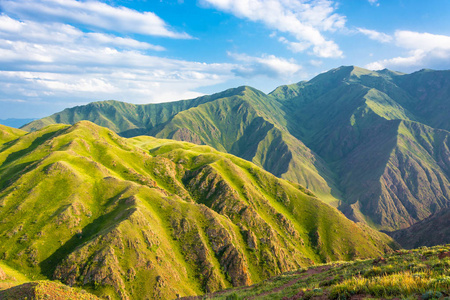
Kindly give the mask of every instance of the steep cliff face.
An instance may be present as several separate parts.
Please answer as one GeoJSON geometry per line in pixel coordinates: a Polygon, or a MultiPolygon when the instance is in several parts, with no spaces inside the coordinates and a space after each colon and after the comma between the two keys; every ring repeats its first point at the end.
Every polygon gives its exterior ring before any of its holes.
{"type": "Polygon", "coordinates": [[[276,274],[319,262],[375,256],[389,250],[390,238],[358,226],[345,218],[340,212],[324,203],[300,185],[279,179],[251,163],[231,155],[219,152],[210,147],[143,136],[130,139],[121,138],[109,130],[87,122],[80,122],[72,126],[54,125],[18,138],[0,147],[0,258],[30,274],[40,274],[73,286],[81,286],[99,295],[132,299],[146,298],[164,299],[210,292],[225,288],[251,284],[276,274]]]}

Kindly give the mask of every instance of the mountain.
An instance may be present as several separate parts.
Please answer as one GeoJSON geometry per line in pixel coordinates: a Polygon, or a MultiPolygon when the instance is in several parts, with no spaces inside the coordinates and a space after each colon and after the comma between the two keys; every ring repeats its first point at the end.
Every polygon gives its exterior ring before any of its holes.
{"type": "Polygon", "coordinates": [[[450,209],[443,209],[423,220],[407,228],[387,233],[392,237],[406,249],[411,249],[426,246],[428,247],[437,245],[450,244],[450,209]]]}
{"type": "Polygon", "coordinates": [[[32,121],[37,120],[34,118],[21,119],[13,118],[9,118],[7,119],[0,119],[0,124],[10,127],[17,128],[21,127],[32,121]]]}
{"type": "Polygon", "coordinates": [[[72,125],[51,125],[24,135],[19,131],[16,139],[12,139],[0,146],[0,260],[35,279],[55,279],[71,286],[80,286],[99,296],[126,299],[165,299],[200,294],[234,286],[248,285],[280,273],[317,263],[381,255],[396,245],[389,237],[362,224],[358,225],[347,219],[342,213],[318,199],[313,193],[299,185],[276,177],[249,162],[206,146],[142,136],[127,139],[120,137],[111,131],[87,121],[82,121],[72,125]]]}
{"type": "Polygon", "coordinates": [[[325,200],[337,203],[336,198],[331,195],[331,187],[325,178],[330,177],[329,181],[333,182],[331,173],[320,159],[300,141],[291,135],[282,124],[284,119],[284,113],[277,102],[261,92],[249,87],[240,87],[216,94],[191,100],[158,104],[136,105],[114,101],[95,102],[85,106],[79,106],[30,123],[21,129],[32,131],[50,124],[73,124],[81,120],[87,120],[108,128],[125,137],[129,137],[144,134],[164,138],[174,139],[212,146],[220,151],[228,152],[255,163],[277,176],[296,182],[301,182],[325,200]]]}
{"type": "MultiPolygon", "coordinates": [[[[439,128],[429,127],[438,124],[446,124],[446,118],[440,113],[442,121],[432,121],[432,118],[425,118],[416,107],[418,102],[428,100],[424,98],[417,99],[419,92],[413,89],[423,90],[432,86],[441,87],[439,100],[434,109],[447,111],[450,94],[446,84],[450,81],[450,72],[422,71],[408,75],[395,73],[387,70],[375,72],[355,67],[341,67],[318,76],[310,81],[279,88],[273,92],[285,103],[286,111],[290,111],[297,117],[290,127],[290,131],[326,162],[338,179],[336,184],[344,196],[339,208],[353,219],[364,221],[378,228],[388,230],[407,227],[450,204],[449,181],[450,175],[449,128],[443,126],[439,128]],[[419,76],[424,72],[427,76],[419,76]],[[427,84],[422,83],[426,78],[427,84]]],[[[434,95],[431,88],[427,95],[434,95]]]]}
{"type": "Polygon", "coordinates": [[[351,66],[333,69],[310,80],[277,88],[268,95],[249,87],[242,87],[195,99],[161,104],[135,105],[113,101],[99,102],[68,109],[43,119],[32,122],[21,129],[30,131],[55,123],[73,124],[80,120],[88,120],[111,129],[122,136],[148,135],[208,145],[250,161],[279,177],[296,182],[308,188],[325,201],[337,207],[351,219],[364,222],[377,229],[394,230],[408,227],[442,209],[450,207],[450,154],[449,150],[450,110],[450,71],[422,70],[408,75],[387,70],[371,71],[351,66]]]}
{"type": "Polygon", "coordinates": [[[444,299],[450,297],[449,287],[450,281],[447,268],[441,266],[449,264],[450,246],[446,245],[409,251],[397,251],[389,256],[366,260],[360,260],[346,263],[340,262],[320,265],[302,269],[276,276],[257,284],[247,287],[234,288],[196,297],[182,298],[188,300],[213,299],[264,299],[283,300],[310,299],[444,299]]]}

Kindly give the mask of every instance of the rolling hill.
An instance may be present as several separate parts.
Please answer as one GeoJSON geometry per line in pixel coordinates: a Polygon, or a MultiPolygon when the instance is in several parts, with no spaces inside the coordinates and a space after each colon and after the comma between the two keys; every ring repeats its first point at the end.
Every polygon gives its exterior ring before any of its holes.
{"type": "Polygon", "coordinates": [[[88,105],[71,108],[43,119],[32,122],[21,129],[32,131],[54,123],[73,124],[80,120],[88,120],[111,129],[120,135],[128,137],[144,134],[161,138],[167,138],[207,145],[250,161],[279,177],[302,184],[327,202],[337,207],[353,220],[363,221],[376,229],[391,230],[406,228],[442,209],[450,207],[450,154],[449,150],[450,110],[450,71],[423,70],[410,74],[406,74],[385,70],[375,72],[351,66],[333,69],[310,80],[279,87],[268,95],[249,87],[242,87],[195,99],[161,104],[136,105],[113,101],[94,102],[88,105]]]}
{"type": "Polygon", "coordinates": [[[127,299],[166,299],[212,292],[225,288],[252,284],[277,274],[318,263],[378,256],[396,246],[389,237],[362,224],[355,224],[334,208],[321,201],[311,192],[300,185],[276,177],[250,162],[229,154],[222,153],[208,146],[144,136],[124,139],[110,130],[82,120],[74,125],[50,125],[27,134],[23,132],[2,127],[2,131],[15,133],[15,139],[9,135],[0,146],[0,259],[17,270],[29,275],[32,280],[55,279],[71,286],[80,286],[99,296],[127,299]]]}

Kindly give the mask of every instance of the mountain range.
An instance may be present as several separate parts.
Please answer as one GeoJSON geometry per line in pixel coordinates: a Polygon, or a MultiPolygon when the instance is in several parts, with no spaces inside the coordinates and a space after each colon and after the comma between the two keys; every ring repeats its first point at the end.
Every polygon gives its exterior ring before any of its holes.
{"type": "Polygon", "coordinates": [[[115,101],[104,101],[71,108],[25,125],[22,129],[28,131],[39,130],[50,124],[73,124],[84,119],[110,129],[124,137],[143,135],[207,145],[250,161],[276,176],[302,185],[326,202],[338,208],[350,219],[363,222],[377,229],[390,231],[406,228],[443,209],[450,207],[450,117],[450,71],[422,70],[408,75],[388,70],[372,71],[352,66],[347,66],[328,71],[310,80],[279,87],[268,94],[246,86],[190,100],[157,104],[137,105],[115,101]]]}
{"type": "Polygon", "coordinates": [[[36,120],[36,118],[19,118],[21,119],[13,118],[10,118],[6,119],[0,119],[0,124],[10,127],[17,128],[19,128],[34,120],[36,120]]]}
{"type": "MultiPolygon", "coordinates": [[[[72,286],[80,286],[96,295],[113,299],[172,299],[181,296],[193,296],[226,288],[253,284],[274,275],[319,263],[377,256],[396,248],[392,239],[362,223],[356,224],[301,185],[278,178],[250,162],[207,146],[146,136],[123,138],[110,130],[87,121],[80,121],[73,125],[55,124],[30,132],[0,125],[0,265],[24,274],[32,281],[50,279],[72,286]]],[[[59,285],[45,284],[37,282],[2,292],[0,296],[18,292],[31,293],[37,289],[63,289],[59,285]]]]}

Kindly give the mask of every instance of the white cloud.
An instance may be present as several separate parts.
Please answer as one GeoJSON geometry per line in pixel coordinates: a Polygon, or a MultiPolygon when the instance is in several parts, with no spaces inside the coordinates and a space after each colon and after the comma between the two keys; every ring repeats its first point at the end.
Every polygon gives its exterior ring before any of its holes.
{"type": "Polygon", "coordinates": [[[0,37],[12,41],[26,41],[31,43],[44,44],[88,43],[102,45],[116,46],[124,48],[143,49],[147,50],[164,51],[163,47],[158,45],[154,45],[129,38],[119,37],[109,34],[90,32],[86,33],[70,25],[58,23],[39,23],[31,21],[20,21],[13,19],[6,15],[0,15],[0,37]]]}
{"type": "Polygon", "coordinates": [[[368,1],[371,5],[380,6],[380,2],[379,4],[378,0],[368,0],[368,1]]]}
{"type": "MultiPolygon", "coordinates": [[[[337,44],[330,40],[328,40],[322,35],[321,31],[333,31],[344,28],[345,22],[345,17],[335,13],[335,6],[332,1],[326,0],[307,0],[303,1],[285,0],[202,0],[203,3],[210,5],[220,10],[231,13],[240,18],[245,18],[255,22],[262,22],[269,28],[282,32],[291,34],[305,49],[311,47],[314,55],[321,57],[341,57],[342,53],[337,44]]],[[[295,46],[290,45],[290,49],[295,49],[295,46]]]]}
{"type": "Polygon", "coordinates": [[[309,62],[312,66],[317,67],[318,67],[322,66],[323,62],[324,61],[318,60],[310,60],[309,62]]]}
{"type": "Polygon", "coordinates": [[[378,41],[382,43],[388,43],[392,41],[392,36],[373,30],[371,30],[363,28],[357,28],[358,31],[363,34],[369,37],[370,39],[378,41]]]}
{"type": "Polygon", "coordinates": [[[243,77],[264,76],[275,77],[288,78],[294,75],[303,68],[298,64],[293,60],[289,60],[282,58],[277,57],[273,55],[265,55],[261,57],[254,57],[243,54],[233,53],[227,53],[236,60],[240,62],[239,66],[233,69],[233,72],[237,75],[243,77]]]}
{"type": "Polygon", "coordinates": [[[287,45],[288,49],[295,53],[303,52],[304,51],[310,47],[310,44],[308,43],[294,42],[289,41],[285,38],[284,37],[280,37],[278,40],[282,43],[287,45]]]}
{"type": "Polygon", "coordinates": [[[434,51],[439,49],[447,51],[450,50],[450,36],[438,35],[427,33],[421,33],[409,31],[398,31],[395,33],[396,43],[399,46],[408,49],[421,49],[425,51],[434,51]]]}
{"type": "Polygon", "coordinates": [[[191,38],[187,33],[174,31],[160,18],[152,12],[140,12],[124,7],[114,7],[98,1],[57,0],[35,0],[31,1],[23,0],[0,0],[0,6],[3,12],[16,15],[24,19],[28,19],[40,21],[42,20],[56,22],[68,22],[87,25],[95,28],[99,28],[117,32],[136,33],[145,35],[162,36],[172,38],[191,38]]]}
{"type": "Polygon", "coordinates": [[[397,69],[408,70],[408,68],[429,67],[442,69],[443,68],[450,68],[450,36],[430,34],[431,33],[421,33],[409,31],[396,31],[394,39],[397,46],[407,50],[406,55],[378,61],[368,64],[367,68],[372,69],[395,68],[397,69]]]}
{"type": "Polygon", "coordinates": [[[109,34],[90,32],[86,33],[70,25],[58,23],[39,23],[32,21],[18,21],[6,15],[0,15],[0,99],[21,99],[25,101],[60,101],[64,99],[69,103],[109,99],[114,99],[138,103],[143,103],[178,100],[198,96],[197,88],[221,83],[234,76],[231,70],[234,66],[230,64],[212,64],[164,58],[148,54],[146,50],[164,50],[160,47],[129,38],[124,38],[109,34]]]}

